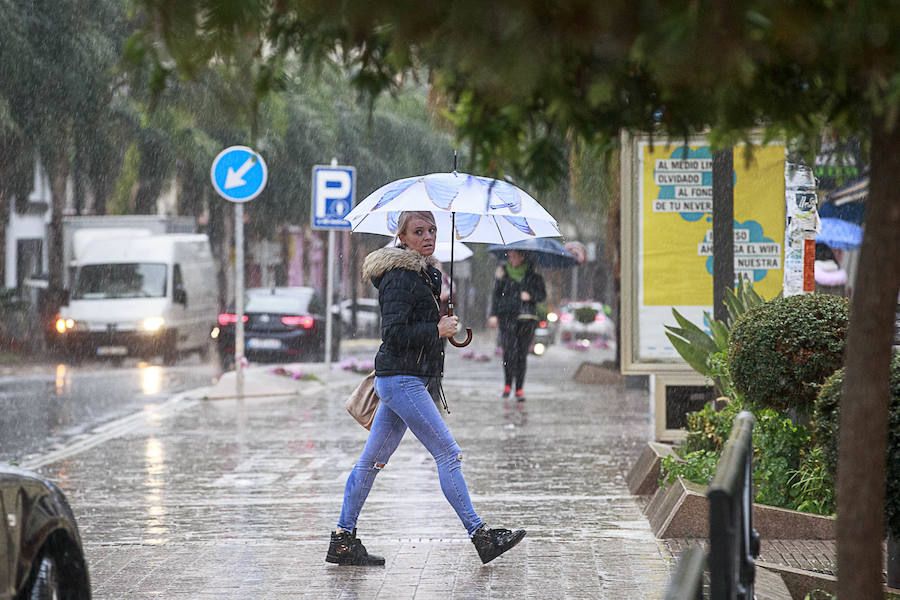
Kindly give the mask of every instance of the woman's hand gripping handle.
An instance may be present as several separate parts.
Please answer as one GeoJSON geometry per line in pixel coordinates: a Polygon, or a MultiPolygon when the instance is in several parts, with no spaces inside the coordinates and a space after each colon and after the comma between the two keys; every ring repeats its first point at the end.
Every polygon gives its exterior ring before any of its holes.
{"type": "Polygon", "coordinates": [[[453,315],[453,304],[448,305],[448,315],[441,318],[438,327],[440,336],[447,338],[450,343],[456,347],[463,347],[468,345],[472,340],[473,335],[471,328],[466,328],[466,332],[467,336],[465,340],[461,342],[452,338],[459,331],[459,318],[453,315]]]}

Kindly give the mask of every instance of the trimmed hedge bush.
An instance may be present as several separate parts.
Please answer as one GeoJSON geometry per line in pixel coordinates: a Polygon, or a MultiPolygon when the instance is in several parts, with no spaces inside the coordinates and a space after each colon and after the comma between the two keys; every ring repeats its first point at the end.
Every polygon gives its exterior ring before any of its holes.
{"type": "MultiPolygon", "coordinates": [[[[889,431],[886,470],[885,514],[886,527],[894,539],[900,539],[900,352],[895,352],[891,366],[890,379],[891,400],[888,423],[889,431]]],[[[813,421],[813,430],[816,443],[823,448],[825,464],[832,478],[832,482],[836,481],[838,450],[838,429],[840,401],[842,390],[843,368],[828,378],[821,388],[815,406],[813,421]]]]}
{"type": "Polygon", "coordinates": [[[748,401],[781,410],[792,408],[807,414],[812,411],[819,385],[842,364],[848,321],[848,300],[828,294],[807,294],[776,299],[754,308],[740,316],[732,328],[729,339],[728,368],[735,388],[748,401]]]}

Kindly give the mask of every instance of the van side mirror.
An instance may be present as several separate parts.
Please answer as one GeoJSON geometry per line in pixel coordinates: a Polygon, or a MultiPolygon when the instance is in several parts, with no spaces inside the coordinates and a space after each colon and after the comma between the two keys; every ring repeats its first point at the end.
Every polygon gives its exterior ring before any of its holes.
{"type": "Polygon", "coordinates": [[[182,305],[187,306],[188,299],[186,290],[182,287],[177,287],[173,289],[173,301],[182,305]]]}

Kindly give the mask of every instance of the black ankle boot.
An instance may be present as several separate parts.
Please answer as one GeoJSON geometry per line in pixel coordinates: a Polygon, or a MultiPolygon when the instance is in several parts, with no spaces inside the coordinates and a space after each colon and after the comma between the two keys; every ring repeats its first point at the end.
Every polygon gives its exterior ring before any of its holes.
{"type": "Polygon", "coordinates": [[[499,556],[519,543],[526,536],[526,530],[521,530],[513,531],[506,529],[490,529],[484,524],[472,535],[471,539],[484,565],[499,556]]]}
{"type": "Polygon", "coordinates": [[[338,533],[332,532],[330,544],[326,557],[326,562],[342,565],[369,566],[384,566],[385,558],[380,556],[368,554],[365,547],[356,536],[356,528],[352,533],[344,531],[338,533]]]}

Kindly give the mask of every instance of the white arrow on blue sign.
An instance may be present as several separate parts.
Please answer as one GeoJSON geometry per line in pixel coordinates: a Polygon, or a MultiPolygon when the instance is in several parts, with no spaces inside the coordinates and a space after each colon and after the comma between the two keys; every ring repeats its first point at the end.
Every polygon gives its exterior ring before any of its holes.
{"type": "Polygon", "coordinates": [[[231,146],[220,152],[213,162],[211,169],[211,179],[216,192],[225,199],[234,202],[242,203],[253,199],[263,191],[267,181],[267,167],[265,162],[259,154],[247,146],[231,146]]]}
{"type": "Polygon", "coordinates": [[[353,209],[355,202],[355,167],[349,166],[333,166],[317,165],[313,167],[312,186],[312,229],[351,230],[351,224],[343,218],[353,209]]]}

